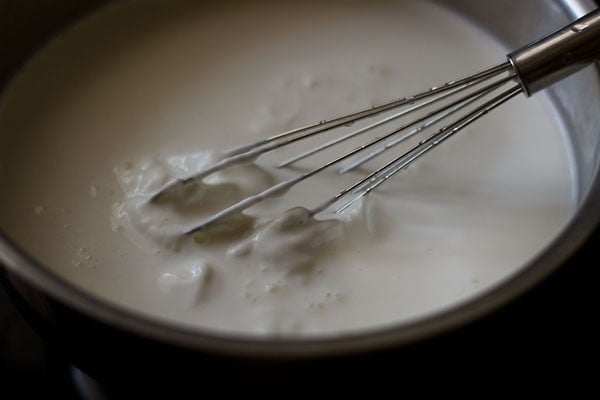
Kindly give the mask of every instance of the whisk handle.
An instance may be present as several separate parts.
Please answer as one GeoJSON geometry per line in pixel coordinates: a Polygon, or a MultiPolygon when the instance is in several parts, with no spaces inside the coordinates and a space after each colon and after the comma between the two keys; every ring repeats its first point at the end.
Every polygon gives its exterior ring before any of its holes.
{"type": "Polygon", "coordinates": [[[600,9],[597,9],[568,25],[549,35],[511,53],[507,56],[519,78],[521,84],[525,92],[529,96],[561,80],[595,61],[600,59],[600,9]]]}

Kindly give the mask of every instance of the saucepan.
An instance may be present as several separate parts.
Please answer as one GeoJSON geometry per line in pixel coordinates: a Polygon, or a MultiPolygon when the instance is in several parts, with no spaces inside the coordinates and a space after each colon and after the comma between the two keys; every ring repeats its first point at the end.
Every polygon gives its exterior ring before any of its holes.
{"type": "MultiPolygon", "coordinates": [[[[548,94],[569,137],[575,166],[578,204],[576,213],[563,231],[517,274],[497,287],[461,305],[421,320],[367,332],[328,338],[268,339],[229,337],[176,326],[132,313],[99,300],[56,276],[14,243],[9,235],[0,232],[1,276],[7,290],[23,314],[39,333],[75,366],[98,382],[130,393],[174,393],[180,390],[195,390],[198,396],[217,390],[221,394],[262,394],[268,397],[348,393],[362,387],[416,390],[431,384],[449,383],[470,385],[474,379],[503,384],[508,379],[500,365],[510,363],[508,372],[529,374],[550,370],[543,365],[568,352],[554,341],[564,332],[577,329],[575,316],[585,314],[574,309],[566,313],[560,306],[574,297],[582,303],[588,298],[581,295],[590,284],[593,262],[584,259],[598,240],[600,221],[600,75],[598,66],[594,65],[548,89],[548,94]],[[534,330],[537,318],[543,329],[551,329],[549,321],[554,311],[558,317],[573,316],[567,322],[558,320],[553,332],[534,330]],[[574,282],[582,288],[557,299],[561,282],[574,282]],[[471,366],[459,367],[465,360],[471,366]]],[[[99,0],[55,0],[51,2],[32,0],[0,0],[0,87],[4,86],[35,51],[65,27],[110,2],[99,0]]],[[[596,8],[597,4],[590,0],[498,0],[485,2],[476,0],[448,0],[439,2],[472,20],[511,48],[516,48],[596,8]]]]}

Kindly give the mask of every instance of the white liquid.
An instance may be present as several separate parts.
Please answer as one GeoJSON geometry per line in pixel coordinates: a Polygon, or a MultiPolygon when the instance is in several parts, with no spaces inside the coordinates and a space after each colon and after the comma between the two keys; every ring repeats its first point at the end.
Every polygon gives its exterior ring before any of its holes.
{"type": "MultiPolygon", "coordinates": [[[[411,93],[498,63],[507,51],[472,26],[441,9],[421,1],[338,2],[334,1],[206,6],[196,2],[140,1],[109,9],[61,36],[26,67],[6,94],[0,117],[0,175],[5,194],[1,199],[0,227],[52,270],[106,300],[160,318],[219,331],[266,334],[337,333],[409,321],[457,305],[506,279],[538,253],[562,228],[573,210],[571,172],[563,137],[544,98],[515,99],[448,142],[387,183],[366,201],[326,227],[309,225],[309,234],[289,235],[278,228],[246,232],[244,236],[215,240],[212,236],[180,242],[177,232],[182,226],[192,227],[201,213],[195,205],[176,212],[187,196],[149,213],[141,199],[155,192],[171,179],[197,171],[208,149],[220,150],[411,93]]],[[[333,171],[328,171],[295,188],[280,201],[268,201],[251,212],[262,222],[296,206],[313,207],[362,175],[359,171],[340,177],[333,171]]],[[[293,174],[291,170],[272,170],[275,157],[260,158],[262,168],[228,173],[222,182],[236,182],[211,196],[215,199],[234,197],[293,174]]],[[[302,167],[319,165],[311,158],[298,164],[302,167]]],[[[299,151],[287,150],[278,159],[299,151]]]]}

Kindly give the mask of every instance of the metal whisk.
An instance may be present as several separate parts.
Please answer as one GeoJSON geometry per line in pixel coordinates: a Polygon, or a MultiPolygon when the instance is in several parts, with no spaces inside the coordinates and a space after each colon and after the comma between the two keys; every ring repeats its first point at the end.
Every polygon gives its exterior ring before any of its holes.
{"type": "Polygon", "coordinates": [[[246,209],[266,199],[282,195],[295,185],[333,166],[352,159],[350,163],[340,169],[340,173],[348,172],[411,138],[424,133],[434,124],[444,124],[439,129],[364,177],[310,210],[311,217],[346,199],[336,210],[340,212],[381,185],[435,147],[491,111],[523,92],[529,96],[570,75],[600,58],[600,10],[596,10],[565,27],[533,43],[508,54],[506,62],[465,78],[445,83],[409,97],[405,97],[363,110],[276,135],[260,141],[228,150],[220,161],[193,176],[169,183],[149,200],[154,202],[169,191],[180,185],[186,185],[230,166],[251,163],[263,154],[334,129],[352,126],[355,122],[396,110],[400,110],[382,119],[280,163],[278,167],[286,167],[314,154],[379,127],[412,115],[413,119],[394,127],[388,132],[365,143],[342,155],[302,174],[276,184],[259,193],[245,198],[216,213],[184,233],[190,235],[239,215],[246,209]]]}

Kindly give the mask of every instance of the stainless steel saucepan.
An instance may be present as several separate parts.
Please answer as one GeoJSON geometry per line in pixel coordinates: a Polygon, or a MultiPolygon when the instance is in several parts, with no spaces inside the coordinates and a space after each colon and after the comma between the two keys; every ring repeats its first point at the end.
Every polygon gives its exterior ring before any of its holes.
{"type": "MultiPolygon", "coordinates": [[[[496,383],[511,380],[506,374],[534,374],[536,369],[547,372],[555,354],[566,355],[565,344],[559,343],[560,335],[568,331],[576,331],[581,319],[558,320],[555,328],[549,323],[553,311],[561,318],[581,315],[578,309],[562,310],[562,304],[579,304],[585,311],[585,289],[589,287],[595,265],[584,258],[600,240],[600,111],[600,71],[595,64],[551,88],[547,91],[570,140],[577,183],[578,209],[570,223],[550,245],[515,276],[498,287],[466,303],[422,320],[374,331],[324,339],[264,339],[224,336],[174,326],[129,312],[98,300],[59,278],[13,243],[9,235],[0,232],[0,271],[7,291],[36,330],[86,373],[106,384],[154,393],[192,388],[199,396],[214,388],[221,393],[262,393],[267,397],[340,393],[367,385],[416,390],[428,384],[454,382],[458,372],[467,386],[475,379],[496,383]],[[570,295],[581,303],[558,298],[561,281],[582,285],[570,295]],[[534,330],[536,317],[548,331],[534,330]],[[471,367],[459,368],[460,361],[469,361],[471,367]],[[499,368],[512,360],[508,370],[499,368]]],[[[0,86],[4,86],[31,55],[54,35],[75,21],[110,2],[98,0],[0,0],[0,86]]],[[[511,48],[517,48],[596,8],[597,4],[591,0],[448,0],[440,2],[474,21],[511,48]]]]}

